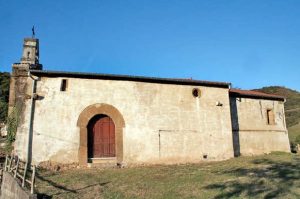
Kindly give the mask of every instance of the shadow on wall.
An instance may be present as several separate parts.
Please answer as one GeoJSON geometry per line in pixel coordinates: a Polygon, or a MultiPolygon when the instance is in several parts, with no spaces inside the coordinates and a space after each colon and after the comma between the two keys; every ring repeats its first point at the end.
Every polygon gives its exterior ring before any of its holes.
{"type": "Polygon", "coordinates": [[[239,122],[237,106],[237,100],[240,100],[240,98],[230,98],[231,117],[232,131],[233,146],[234,152],[234,156],[236,157],[240,156],[240,147],[239,130],[239,122]]]}
{"type": "Polygon", "coordinates": [[[253,163],[258,167],[254,168],[236,168],[222,172],[227,175],[231,175],[235,177],[233,180],[212,184],[205,187],[207,189],[218,191],[218,195],[214,198],[235,198],[239,197],[244,198],[285,198],[286,196],[289,198],[300,198],[299,183],[300,185],[300,158],[295,158],[295,160],[290,162],[286,162],[280,163],[267,159],[262,159],[254,160],[253,163]]]}

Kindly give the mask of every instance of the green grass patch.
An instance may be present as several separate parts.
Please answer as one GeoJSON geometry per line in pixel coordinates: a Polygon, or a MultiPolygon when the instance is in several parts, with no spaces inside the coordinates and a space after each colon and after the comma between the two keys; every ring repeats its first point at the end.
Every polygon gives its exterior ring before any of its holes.
{"type": "Polygon", "coordinates": [[[299,138],[300,136],[300,123],[299,123],[296,125],[292,126],[288,128],[289,135],[289,139],[292,141],[295,141],[298,135],[299,138]]]}
{"type": "Polygon", "coordinates": [[[77,169],[59,172],[39,171],[38,174],[36,188],[38,192],[48,198],[300,198],[300,155],[276,152],[271,154],[253,157],[241,157],[219,162],[179,165],[163,165],[118,169],[77,169]]]}

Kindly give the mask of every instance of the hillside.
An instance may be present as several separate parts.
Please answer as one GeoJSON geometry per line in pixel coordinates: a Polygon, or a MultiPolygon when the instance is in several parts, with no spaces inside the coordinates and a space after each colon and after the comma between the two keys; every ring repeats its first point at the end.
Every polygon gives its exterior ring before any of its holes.
{"type": "Polygon", "coordinates": [[[260,89],[255,89],[256,91],[260,91],[265,93],[272,94],[280,95],[286,97],[285,110],[286,117],[286,121],[289,132],[290,141],[295,141],[297,136],[298,136],[297,142],[300,142],[300,92],[290,89],[284,87],[276,86],[272,86],[268,87],[264,87],[260,89]]]}
{"type": "Polygon", "coordinates": [[[5,122],[7,114],[8,104],[9,92],[9,88],[10,74],[6,72],[0,72],[0,123],[5,122]]]}

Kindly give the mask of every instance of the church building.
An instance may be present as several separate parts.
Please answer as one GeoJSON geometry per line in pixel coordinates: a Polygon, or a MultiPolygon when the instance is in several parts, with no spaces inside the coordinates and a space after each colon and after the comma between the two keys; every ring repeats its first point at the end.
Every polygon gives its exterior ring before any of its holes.
{"type": "Polygon", "coordinates": [[[38,164],[45,161],[50,161],[64,164],[71,163],[77,163],[83,166],[92,166],[96,164],[127,165],[190,163],[194,162],[223,160],[242,155],[253,155],[267,153],[274,151],[290,151],[288,135],[285,120],[284,105],[285,99],[280,96],[245,90],[232,89],[230,83],[205,81],[188,79],[178,79],[76,72],[51,71],[45,70],[39,62],[39,40],[35,38],[25,38],[22,57],[20,63],[13,64],[10,86],[9,113],[18,112],[20,116],[14,146],[14,153],[23,160],[38,164]]]}

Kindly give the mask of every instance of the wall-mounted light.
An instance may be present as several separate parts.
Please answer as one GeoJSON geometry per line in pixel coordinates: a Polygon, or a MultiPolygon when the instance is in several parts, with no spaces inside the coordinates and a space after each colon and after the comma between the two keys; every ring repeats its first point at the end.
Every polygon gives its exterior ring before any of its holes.
{"type": "Polygon", "coordinates": [[[223,104],[219,101],[217,101],[216,104],[216,106],[223,106],[223,104]]]}

